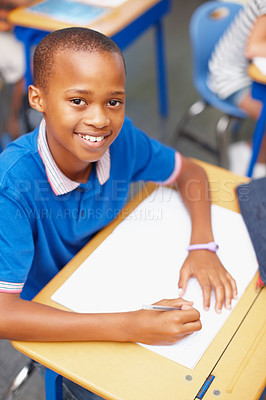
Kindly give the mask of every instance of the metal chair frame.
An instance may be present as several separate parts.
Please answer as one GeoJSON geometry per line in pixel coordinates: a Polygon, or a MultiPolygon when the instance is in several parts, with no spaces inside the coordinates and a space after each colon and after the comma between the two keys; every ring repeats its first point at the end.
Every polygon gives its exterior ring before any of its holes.
{"type": "Polygon", "coordinates": [[[196,9],[191,18],[189,28],[192,52],[193,70],[193,82],[196,89],[200,95],[201,99],[192,104],[182,117],[177,127],[176,134],[177,139],[184,138],[192,141],[217,157],[219,164],[224,167],[228,166],[227,154],[228,134],[230,130],[235,132],[246,115],[243,111],[226,101],[219,98],[207,87],[208,62],[213,50],[220,37],[243,6],[239,4],[229,3],[218,1],[209,1],[202,4],[196,9]],[[211,146],[208,140],[200,139],[196,133],[189,129],[189,125],[194,118],[204,112],[209,107],[213,107],[222,112],[221,116],[218,120],[215,130],[216,146],[211,146]],[[212,14],[219,9],[227,10],[222,18],[212,18],[212,14]]]}
{"type": "Polygon", "coordinates": [[[0,400],[15,400],[18,396],[21,390],[24,385],[28,380],[36,371],[38,367],[39,364],[33,360],[30,360],[21,370],[16,376],[8,387],[4,394],[3,395],[0,400]]]}

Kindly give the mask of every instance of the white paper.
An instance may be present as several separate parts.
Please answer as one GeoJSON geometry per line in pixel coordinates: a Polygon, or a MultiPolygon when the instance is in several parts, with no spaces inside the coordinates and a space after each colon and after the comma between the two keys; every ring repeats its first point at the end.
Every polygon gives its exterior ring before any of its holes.
{"type": "Polygon", "coordinates": [[[255,64],[262,74],[266,75],[266,57],[254,57],[256,58],[252,58],[254,59],[252,60],[254,64],[255,64]]]}
{"type": "MultiPolygon", "coordinates": [[[[76,312],[90,313],[127,311],[139,309],[146,304],[150,304],[165,298],[178,298],[178,284],[179,271],[187,255],[186,247],[189,243],[191,229],[190,218],[177,192],[166,188],[159,188],[146,199],[133,211],[52,296],[53,300],[76,312]]],[[[212,204],[212,216],[214,235],[216,241],[219,245],[218,255],[226,268],[237,281],[239,299],[258,268],[255,254],[245,225],[241,215],[212,204]]],[[[201,289],[197,281],[193,277],[190,281],[184,298],[194,301],[195,308],[199,310],[203,327],[201,331],[193,334],[172,346],[143,346],[191,369],[195,366],[231,312],[223,309],[222,314],[216,314],[214,310],[214,297],[212,293],[211,308],[208,312],[203,310],[201,289]]],[[[233,300],[233,309],[238,301],[233,300]]]]}
{"type": "Polygon", "coordinates": [[[117,7],[121,5],[127,1],[129,0],[74,0],[76,1],[84,3],[91,5],[94,5],[100,7],[117,7]]]}

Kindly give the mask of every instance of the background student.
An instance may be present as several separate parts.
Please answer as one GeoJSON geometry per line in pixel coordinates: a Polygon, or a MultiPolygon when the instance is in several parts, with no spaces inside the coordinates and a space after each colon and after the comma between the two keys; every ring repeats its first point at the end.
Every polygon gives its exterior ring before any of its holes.
{"type": "Polygon", "coordinates": [[[25,71],[25,57],[23,44],[18,40],[16,38],[13,32],[13,26],[7,21],[8,14],[11,10],[19,6],[24,6],[28,4],[30,0],[0,0],[0,74],[5,84],[11,85],[13,86],[10,106],[10,112],[6,124],[6,131],[8,132],[12,139],[16,139],[20,135],[19,115],[22,105],[23,99],[26,93],[24,77],[25,71]]]}
{"type": "MultiPolygon", "coordinates": [[[[246,112],[248,116],[255,120],[259,117],[262,105],[259,101],[252,98],[251,93],[251,86],[252,82],[247,73],[247,69],[250,62],[254,57],[266,57],[266,0],[250,0],[240,11],[229,27],[225,32],[217,44],[209,62],[209,72],[208,85],[211,90],[221,98],[230,101],[246,112]]],[[[246,174],[251,157],[251,146],[246,142],[243,141],[232,144],[229,148],[229,160],[230,168],[233,172],[244,175],[246,174]]],[[[266,139],[264,138],[256,167],[255,165],[253,176],[257,177],[266,175],[266,139]]]]}

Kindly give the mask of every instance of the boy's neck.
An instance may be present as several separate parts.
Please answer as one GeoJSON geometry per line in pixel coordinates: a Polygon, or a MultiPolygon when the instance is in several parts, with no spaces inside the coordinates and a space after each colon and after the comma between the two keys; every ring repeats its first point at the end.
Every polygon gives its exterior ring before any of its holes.
{"type": "Polygon", "coordinates": [[[93,163],[90,163],[87,168],[86,170],[78,171],[75,174],[72,170],[71,173],[69,173],[64,172],[64,173],[67,177],[73,181],[81,183],[86,183],[88,180],[91,173],[93,163]]]}
{"type": "Polygon", "coordinates": [[[53,146],[51,146],[51,139],[47,134],[46,136],[47,142],[49,149],[54,161],[63,174],[72,181],[81,183],[85,183],[88,181],[92,168],[93,162],[88,162],[80,161],[76,159],[71,159],[71,155],[69,158],[69,154],[61,154],[57,157],[56,147],[56,143],[53,143],[53,146]],[[66,163],[66,159],[69,161],[66,163]]]}

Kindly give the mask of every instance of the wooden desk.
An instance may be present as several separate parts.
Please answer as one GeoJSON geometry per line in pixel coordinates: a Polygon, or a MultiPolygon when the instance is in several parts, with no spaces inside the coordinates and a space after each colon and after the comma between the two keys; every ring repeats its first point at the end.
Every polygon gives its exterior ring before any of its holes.
{"type": "MultiPolygon", "coordinates": [[[[51,369],[109,400],[175,400],[179,399],[190,400],[194,399],[207,377],[211,374],[216,376],[204,399],[218,399],[247,400],[258,399],[265,383],[266,336],[265,323],[266,288],[256,292],[255,288],[256,276],[250,284],[238,304],[201,359],[193,370],[184,367],[133,343],[89,342],[76,343],[72,342],[66,343],[12,342],[13,346],[20,351],[51,369]],[[217,390],[223,395],[217,398],[217,390]]],[[[126,206],[124,212],[112,224],[108,226],[89,242],[83,249],[36,297],[35,301],[55,307],[64,308],[51,300],[51,296],[75,270],[96,248],[112,231],[156,186],[151,183],[126,206]]],[[[240,177],[220,168],[199,162],[206,170],[209,178],[211,195],[213,202],[231,210],[238,211],[238,207],[234,187],[242,182],[247,182],[248,178],[240,177]]]]}
{"type": "Polygon", "coordinates": [[[251,63],[248,68],[248,75],[255,81],[264,84],[266,84],[266,75],[263,74],[258,68],[255,64],[251,63]]]}
{"type": "Polygon", "coordinates": [[[252,97],[262,102],[262,108],[260,116],[257,121],[253,135],[252,142],[253,151],[248,171],[247,176],[251,177],[255,165],[258,157],[262,141],[265,133],[266,125],[266,76],[261,73],[259,69],[255,65],[251,63],[248,69],[249,76],[253,79],[252,90],[252,97]]]}
{"type": "MultiPolygon", "coordinates": [[[[163,17],[170,11],[171,0],[129,0],[118,7],[111,9],[111,11],[91,22],[88,27],[98,31],[112,38],[123,51],[128,46],[144,32],[152,26],[155,28],[156,42],[158,93],[159,108],[162,116],[166,116],[168,112],[168,106],[167,83],[164,52],[164,42],[162,22],[163,17]]],[[[26,59],[26,80],[27,86],[32,83],[31,62],[31,57],[32,47],[37,44],[51,31],[64,28],[71,26],[71,24],[54,20],[45,16],[37,16],[27,11],[27,7],[20,7],[9,13],[9,21],[16,26],[15,32],[18,39],[24,42],[26,59]]]]}

